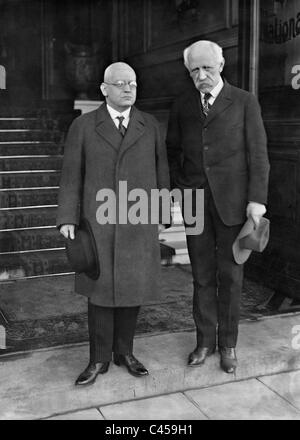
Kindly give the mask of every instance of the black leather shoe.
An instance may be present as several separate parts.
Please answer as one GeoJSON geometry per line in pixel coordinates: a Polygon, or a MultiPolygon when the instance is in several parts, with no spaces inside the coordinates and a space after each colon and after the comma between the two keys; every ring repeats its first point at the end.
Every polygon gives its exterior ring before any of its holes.
{"type": "Polygon", "coordinates": [[[236,355],[235,348],[229,347],[220,347],[219,350],[221,357],[220,365],[223,370],[227,373],[235,373],[235,372],[237,365],[237,359],[236,355]]]}
{"type": "Polygon", "coordinates": [[[206,358],[211,355],[215,352],[215,347],[205,347],[197,346],[193,352],[189,354],[188,362],[188,366],[195,367],[193,366],[198,366],[202,365],[205,361],[206,358]]]}
{"type": "Polygon", "coordinates": [[[101,362],[99,363],[89,363],[89,364],[85,370],[80,374],[75,383],[75,385],[86,385],[94,383],[98,375],[99,374],[103,374],[107,372],[108,371],[110,362],[101,362]]]}
{"type": "Polygon", "coordinates": [[[133,354],[121,355],[123,354],[114,354],[114,362],[117,366],[121,366],[122,365],[126,366],[129,373],[134,376],[137,377],[145,376],[149,374],[148,370],[144,367],[144,365],[137,360],[134,356],[133,354]]]}

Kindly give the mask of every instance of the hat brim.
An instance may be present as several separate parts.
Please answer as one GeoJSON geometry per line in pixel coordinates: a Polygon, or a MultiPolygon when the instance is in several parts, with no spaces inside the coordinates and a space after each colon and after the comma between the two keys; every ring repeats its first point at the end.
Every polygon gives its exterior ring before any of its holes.
{"type": "Polygon", "coordinates": [[[95,241],[93,232],[90,224],[86,218],[82,219],[81,226],[88,231],[95,261],[94,268],[92,270],[84,272],[88,277],[94,280],[98,279],[100,275],[100,267],[98,255],[97,246],[95,241]]]}
{"type": "Polygon", "coordinates": [[[240,245],[240,239],[245,237],[253,232],[254,228],[254,223],[252,219],[250,218],[249,217],[243,226],[234,242],[232,248],[234,259],[237,264],[244,264],[247,260],[251,254],[252,250],[243,248],[240,245]]]}
{"type": "Polygon", "coordinates": [[[78,274],[83,274],[94,280],[98,279],[100,275],[100,267],[97,248],[92,229],[88,220],[83,218],[80,222],[80,224],[75,234],[75,239],[71,240],[72,239],[66,239],[66,251],[68,259],[72,269],[78,274]],[[80,252],[85,260],[83,264],[77,257],[78,252],[80,252]],[[86,261],[89,262],[87,270],[86,265],[87,267],[86,261]]]}

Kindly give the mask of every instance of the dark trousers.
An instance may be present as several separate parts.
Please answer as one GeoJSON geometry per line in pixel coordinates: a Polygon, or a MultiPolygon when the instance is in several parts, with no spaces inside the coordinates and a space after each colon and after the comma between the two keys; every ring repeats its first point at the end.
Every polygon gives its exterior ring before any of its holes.
{"type": "Polygon", "coordinates": [[[237,342],[239,317],[240,313],[240,301],[243,279],[243,266],[236,264],[233,258],[232,245],[240,230],[243,225],[226,226],[220,218],[210,191],[208,187],[204,189],[204,232],[199,235],[187,235],[187,245],[192,268],[194,288],[193,305],[193,313],[197,334],[197,345],[211,347],[215,345],[218,336],[218,346],[235,347],[237,342]]]}
{"type": "Polygon", "coordinates": [[[118,308],[97,306],[88,301],[88,320],[90,351],[90,362],[106,362],[112,360],[112,352],[119,354],[127,354],[132,352],[133,348],[133,342],[137,320],[137,318],[140,307],[124,307],[118,308]]]}

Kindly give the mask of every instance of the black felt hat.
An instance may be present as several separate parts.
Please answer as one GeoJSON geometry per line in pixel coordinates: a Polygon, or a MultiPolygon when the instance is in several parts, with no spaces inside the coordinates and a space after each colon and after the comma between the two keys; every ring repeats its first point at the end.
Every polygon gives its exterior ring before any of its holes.
{"type": "Polygon", "coordinates": [[[87,219],[82,219],[73,239],[67,239],[66,244],[66,251],[69,262],[73,270],[77,273],[85,273],[89,277],[94,280],[98,279],[100,274],[100,266],[98,256],[97,248],[92,229],[87,219]]]}

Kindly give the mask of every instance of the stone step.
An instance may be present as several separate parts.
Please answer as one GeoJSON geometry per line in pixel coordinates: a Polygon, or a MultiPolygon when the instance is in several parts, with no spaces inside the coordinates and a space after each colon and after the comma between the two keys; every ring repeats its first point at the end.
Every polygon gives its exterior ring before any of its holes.
{"type": "MultiPolygon", "coordinates": [[[[57,274],[64,274],[71,273],[72,271],[67,259],[65,248],[60,248],[56,249],[36,250],[30,251],[26,251],[14,253],[4,253],[0,254],[0,282],[4,281],[15,280],[23,278],[52,275],[57,274]]],[[[162,264],[166,258],[165,252],[161,252],[162,264]]]]}
{"type": "Polygon", "coordinates": [[[0,189],[19,188],[49,187],[56,186],[60,185],[59,184],[60,178],[60,172],[53,170],[43,170],[45,171],[19,172],[0,172],[0,189]]]}
{"type": "Polygon", "coordinates": [[[53,205],[57,205],[58,186],[56,187],[37,188],[29,189],[18,189],[0,190],[0,207],[2,208],[21,207],[53,205]]]}
{"type": "Polygon", "coordinates": [[[44,123],[38,118],[29,118],[17,117],[13,118],[7,117],[0,117],[0,129],[40,129],[45,127],[44,123]]]}
{"type": "Polygon", "coordinates": [[[46,226],[54,226],[56,223],[57,206],[48,206],[50,207],[33,208],[9,209],[0,209],[0,230],[20,228],[24,228],[46,226]]]}
{"type": "MultiPolygon", "coordinates": [[[[5,105],[0,105],[0,117],[5,118],[36,118],[38,110],[35,106],[31,105],[30,108],[22,107],[11,107],[10,103],[6,103],[5,105]]],[[[5,94],[7,93],[7,90],[0,90],[0,95],[4,102],[5,98],[5,94]]]]}
{"type": "Polygon", "coordinates": [[[55,227],[41,227],[39,228],[18,229],[5,231],[0,231],[0,253],[15,252],[22,251],[35,250],[59,248],[65,246],[65,240],[64,238],[55,227]]]}
{"type": "Polygon", "coordinates": [[[160,232],[160,237],[162,240],[162,241],[167,243],[168,245],[168,242],[172,242],[181,241],[183,238],[185,241],[185,231],[184,226],[180,225],[176,226],[174,226],[172,227],[170,232],[167,231],[169,231],[168,229],[161,233],[160,232]]]}
{"type": "MultiPolygon", "coordinates": [[[[41,227],[20,228],[5,230],[0,230],[0,253],[7,252],[14,252],[32,250],[49,249],[63,247],[66,241],[55,226],[45,226],[41,227]]],[[[170,258],[177,253],[184,249],[184,246],[175,247],[165,243],[160,243],[161,249],[161,257],[164,259],[170,258]]]]}
{"type": "Polygon", "coordinates": [[[42,129],[10,129],[12,130],[4,129],[0,129],[0,141],[4,142],[5,141],[10,141],[14,142],[23,141],[62,141],[64,136],[62,132],[58,131],[51,131],[42,129]]]}
{"type": "Polygon", "coordinates": [[[12,254],[0,254],[0,281],[16,280],[22,278],[47,275],[53,274],[68,273],[72,272],[67,259],[65,249],[53,249],[55,250],[28,251],[12,254]]]}
{"type": "Polygon", "coordinates": [[[69,99],[63,100],[59,99],[55,100],[54,99],[41,101],[37,102],[30,102],[30,106],[12,106],[10,102],[4,104],[5,100],[5,94],[8,90],[0,90],[0,96],[3,98],[0,102],[0,117],[5,118],[49,118],[53,119],[67,117],[75,117],[81,114],[78,110],[74,111],[74,102],[69,99]]]}
{"type": "Polygon", "coordinates": [[[22,155],[20,156],[0,156],[0,171],[5,171],[40,170],[61,170],[62,164],[63,156],[59,155],[51,156],[53,155],[22,155]]]}
{"type": "Polygon", "coordinates": [[[187,248],[186,239],[184,234],[182,232],[176,241],[171,241],[163,242],[178,252],[180,254],[182,250],[183,251],[185,252],[187,248]]]}
{"type": "Polygon", "coordinates": [[[4,130],[19,129],[26,129],[37,130],[35,129],[44,130],[61,130],[66,131],[69,126],[74,118],[73,114],[69,114],[65,115],[61,115],[58,119],[52,119],[48,117],[34,118],[24,118],[20,117],[12,118],[0,117],[0,129],[4,130]]]}
{"type": "Polygon", "coordinates": [[[175,265],[187,265],[191,264],[190,261],[188,253],[187,252],[183,254],[176,254],[176,255],[172,257],[172,264],[175,265]]]}
{"type": "MultiPolygon", "coordinates": [[[[76,112],[64,114],[66,115],[60,114],[57,119],[43,119],[42,121],[44,128],[47,128],[51,130],[58,130],[66,133],[68,129],[75,117],[80,116],[81,112],[75,111],[76,112]]],[[[57,117],[57,115],[54,116],[57,117]]]]}
{"type": "Polygon", "coordinates": [[[33,155],[62,155],[64,150],[63,144],[58,142],[57,143],[53,142],[39,141],[32,142],[28,141],[21,142],[0,142],[0,155],[3,156],[33,155]]]}

